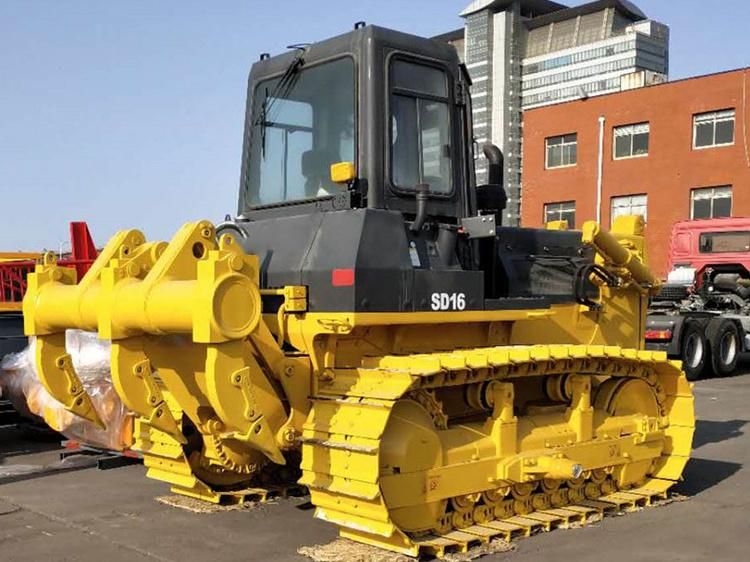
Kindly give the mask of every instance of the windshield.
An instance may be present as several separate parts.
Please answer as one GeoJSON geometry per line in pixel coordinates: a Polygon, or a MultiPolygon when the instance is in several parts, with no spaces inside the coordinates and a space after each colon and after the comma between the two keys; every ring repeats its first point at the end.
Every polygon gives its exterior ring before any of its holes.
{"type": "Polygon", "coordinates": [[[350,58],[342,58],[334,61],[287,73],[283,76],[261,82],[254,90],[252,108],[249,169],[246,181],[247,201],[251,206],[269,204],[332,195],[341,192],[341,187],[330,181],[330,165],[339,162],[355,162],[355,113],[354,64],[350,58]]]}

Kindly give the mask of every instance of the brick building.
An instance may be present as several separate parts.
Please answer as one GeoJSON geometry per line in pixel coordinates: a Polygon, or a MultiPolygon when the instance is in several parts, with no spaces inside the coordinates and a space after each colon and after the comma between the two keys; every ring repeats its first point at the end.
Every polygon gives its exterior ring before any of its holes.
{"type": "Polygon", "coordinates": [[[750,216],[750,68],[687,79],[524,111],[523,194],[521,214],[523,226],[539,226],[550,220],[566,219],[576,228],[589,219],[598,219],[606,226],[618,214],[642,214],[646,217],[649,260],[659,275],[664,275],[671,227],[678,220],[728,216],[750,216]]]}

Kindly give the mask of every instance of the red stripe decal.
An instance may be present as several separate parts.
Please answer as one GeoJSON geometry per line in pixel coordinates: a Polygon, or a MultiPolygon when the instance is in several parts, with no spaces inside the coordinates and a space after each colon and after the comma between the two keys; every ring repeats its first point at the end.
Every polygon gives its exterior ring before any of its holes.
{"type": "Polygon", "coordinates": [[[353,286],[355,277],[353,269],[332,269],[331,282],[334,287],[353,286]]]}

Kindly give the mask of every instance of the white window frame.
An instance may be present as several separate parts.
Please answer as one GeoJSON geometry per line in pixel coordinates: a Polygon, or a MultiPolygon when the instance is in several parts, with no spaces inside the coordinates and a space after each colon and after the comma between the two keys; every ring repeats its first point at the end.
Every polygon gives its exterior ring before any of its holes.
{"type": "Polygon", "coordinates": [[[610,208],[610,223],[611,225],[618,216],[629,215],[641,215],[646,222],[648,219],[648,198],[647,194],[642,193],[638,194],[615,196],[611,197],[610,208]],[[630,211],[617,214],[615,214],[615,208],[626,208],[630,211]],[[643,207],[643,213],[637,213],[633,212],[633,207],[643,207]],[[625,203],[627,199],[627,204],[623,205],[618,205],[618,203],[625,203]],[[638,204],[634,201],[638,199],[638,204]],[[640,202],[640,198],[642,198],[642,202],[640,202]]]}
{"type": "Polygon", "coordinates": [[[693,115],[693,140],[692,144],[693,150],[701,150],[734,145],[737,131],[736,113],[735,108],[723,110],[706,112],[693,115]],[[697,126],[700,122],[709,120],[713,123],[714,133],[714,142],[716,137],[716,123],[730,120],[734,123],[733,130],[733,138],[731,142],[725,143],[716,143],[709,145],[701,146],[697,146],[697,126]]]}
{"type": "Polygon", "coordinates": [[[691,189],[690,198],[690,216],[691,220],[695,220],[694,213],[694,201],[702,199],[711,199],[711,211],[709,219],[714,219],[714,201],[717,199],[730,199],[730,204],[729,217],[732,217],[733,203],[733,191],[731,185],[723,185],[725,186],[704,187],[691,189]],[[723,195],[727,193],[730,196],[723,195]],[[699,194],[699,198],[695,196],[699,194]]]}
{"type": "Polygon", "coordinates": [[[558,169],[572,167],[576,166],[578,161],[577,132],[573,132],[560,135],[554,135],[545,139],[545,169],[558,169]],[[563,155],[565,147],[575,145],[576,149],[576,161],[572,163],[564,164],[553,166],[549,166],[549,151],[550,141],[556,140],[561,139],[560,146],[563,155]],[[576,137],[574,142],[565,142],[564,138],[570,136],[576,137]]]}
{"type": "Polygon", "coordinates": [[[615,127],[613,128],[612,147],[613,160],[622,160],[636,158],[643,158],[649,156],[650,150],[650,122],[643,122],[615,127]],[[646,153],[642,154],[633,154],[633,137],[638,134],[642,134],[645,132],[648,136],[648,148],[646,153]],[[626,156],[617,156],[616,149],[616,141],[619,136],[626,136],[626,135],[630,137],[630,154],[626,156]]]}
{"type": "Polygon", "coordinates": [[[562,215],[564,213],[572,211],[574,216],[573,224],[567,225],[571,229],[575,228],[576,201],[572,200],[567,201],[553,202],[545,203],[543,206],[543,223],[545,224],[553,221],[549,221],[547,217],[549,212],[557,213],[558,217],[553,220],[558,221],[563,220],[562,215]],[[554,209],[549,208],[554,206],[558,208],[554,209]],[[568,209],[564,207],[568,205],[568,209]]]}

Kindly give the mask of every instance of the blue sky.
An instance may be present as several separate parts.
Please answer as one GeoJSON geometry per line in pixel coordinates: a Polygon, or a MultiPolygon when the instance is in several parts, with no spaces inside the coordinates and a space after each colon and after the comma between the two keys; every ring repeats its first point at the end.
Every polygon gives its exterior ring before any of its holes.
{"type": "MultiPolygon", "coordinates": [[[[312,1],[268,0],[207,2],[196,0],[111,0],[0,0],[0,250],[55,248],[66,238],[68,220],[87,220],[97,243],[102,244],[119,228],[141,227],[149,238],[168,239],[183,221],[205,218],[217,221],[236,210],[246,79],[249,68],[260,52],[278,53],[291,43],[310,42],[347,31],[358,20],[429,36],[462,26],[458,13],[469,0],[324,0],[312,1]]],[[[728,0],[718,3],[694,0],[635,0],[648,15],[671,26],[671,79],[750,65],[747,23],[750,19],[750,1],[728,0]]]]}

